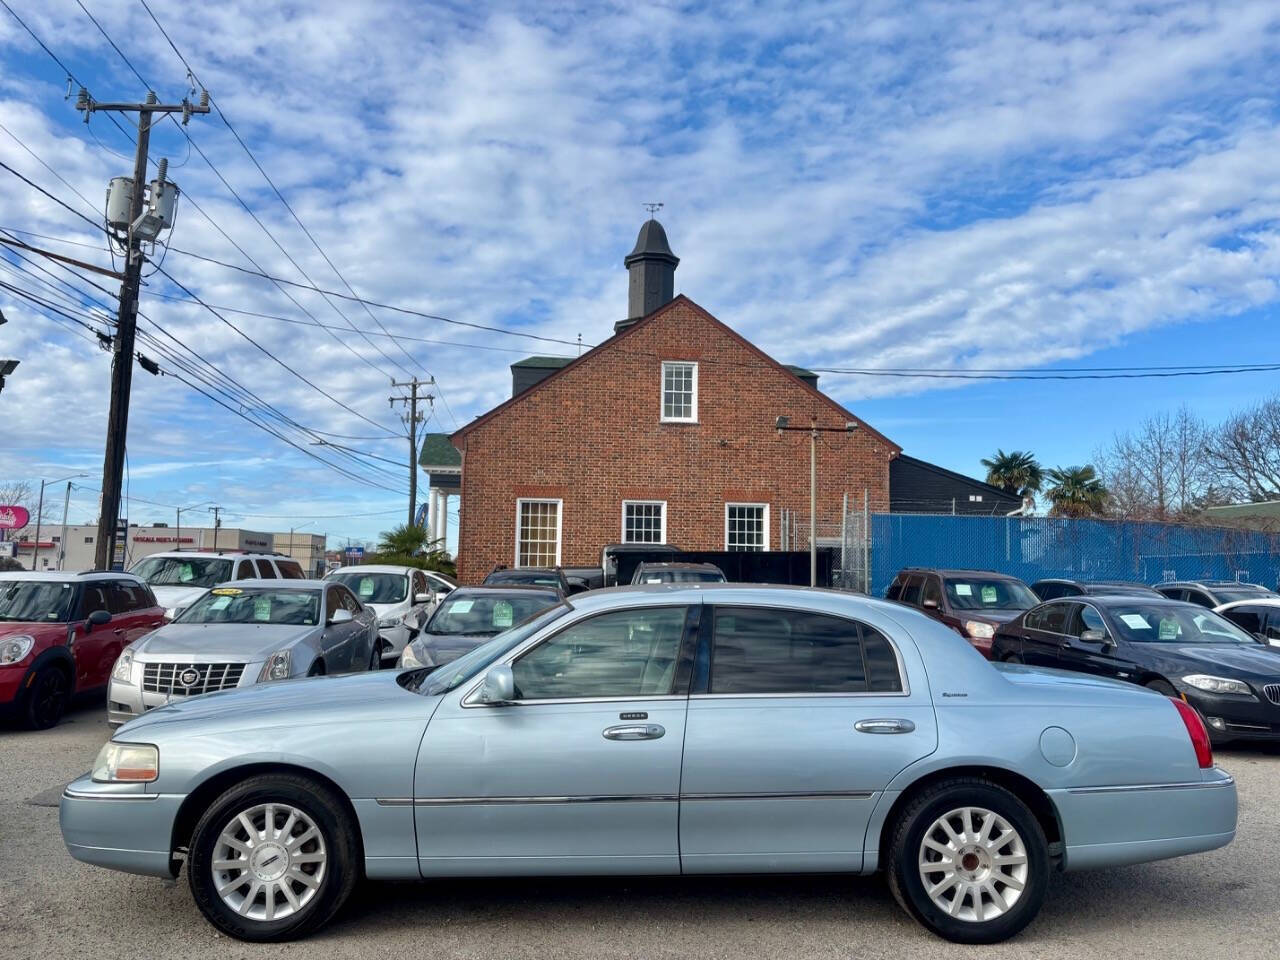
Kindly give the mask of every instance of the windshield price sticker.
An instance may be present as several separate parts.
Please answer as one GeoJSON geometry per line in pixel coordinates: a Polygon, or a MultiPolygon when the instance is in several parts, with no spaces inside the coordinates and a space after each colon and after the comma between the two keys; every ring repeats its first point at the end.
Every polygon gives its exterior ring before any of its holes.
{"type": "Polygon", "coordinates": [[[981,599],[984,604],[996,604],[998,599],[997,589],[993,586],[987,586],[981,587],[981,599]]]}
{"type": "Polygon", "coordinates": [[[357,592],[361,598],[372,597],[375,591],[375,587],[373,579],[369,577],[361,578],[357,592]]]}
{"type": "Polygon", "coordinates": [[[957,596],[972,596],[972,586],[966,583],[958,583],[954,585],[957,596]]]}
{"type": "Polygon", "coordinates": [[[224,588],[216,588],[211,591],[213,595],[217,596],[226,597],[237,596],[243,593],[243,590],[236,588],[224,588]]]}
{"type": "Polygon", "coordinates": [[[1151,629],[1150,625],[1141,614],[1121,614],[1120,618],[1125,624],[1131,628],[1139,630],[1147,630],[1151,629]]]}
{"type": "Polygon", "coordinates": [[[493,626],[505,628],[512,626],[513,620],[513,609],[511,604],[506,601],[499,601],[495,603],[493,615],[493,626]]]}
{"type": "Polygon", "coordinates": [[[474,600],[466,599],[461,599],[454,601],[451,607],[451,613],[464,614],[470,612],[474,604],[474,600]]]}
{"type": "Polygon", "coordinates": [[[221,611],[227,608],[230,604],[232,600],[231,596],[225,595],[220,595],[210,602],[209,607],[210,611],[221,611]]]}
{"type": "Polygon", "coordinates": [[[1179,626],[1176,620],[1163,618],[1159,622],[1158,636],[1161,641],[1169,641],[1176,640],[1179,634],[1179,626]]]}
{"type": "Polygon", "coordinates": [[[271,614],[271,596],[261,595],[254,598],[254,619],[260,621],[269,621],[271,614]]]}

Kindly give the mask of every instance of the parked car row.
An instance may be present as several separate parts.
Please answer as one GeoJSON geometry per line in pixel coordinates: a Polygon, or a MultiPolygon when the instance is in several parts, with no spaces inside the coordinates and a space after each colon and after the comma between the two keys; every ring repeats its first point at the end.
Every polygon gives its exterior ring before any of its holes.
{"type": "Polygon", "coordinates": [[[1041,580],[1029,589],[1014,577],[991,572],[913,568],[899,572],[888,589],[887,598],[916,608],[961,634],[988,659],[1086,673],[1136,684],[1189,703],[1200,711],[1215,743],[1243,739],[1280,740],[1280,597],[1260,586],[1230,582],[1168,582],[1150,586],[1112,581],[1041,580]]]}

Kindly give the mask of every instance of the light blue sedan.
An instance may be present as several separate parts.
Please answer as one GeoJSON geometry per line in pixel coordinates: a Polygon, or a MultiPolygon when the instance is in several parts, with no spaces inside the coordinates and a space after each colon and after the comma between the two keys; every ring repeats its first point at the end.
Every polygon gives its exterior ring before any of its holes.
{"type": "Polygon", "coordinates": [[[534,617],[444,667],[300,681],[209,695],[154,710],[118,730],[89,773],[66,788],[61,805],[61,831],[74,858],[115,869],[170,878],[185,864],[194,898],[211,923],[232,936],[259,942],[295,938],[320,927],[342,906],[359,878],[885,871],[897,900],[926,927],[953,941],[990,943],[1014,935],[1035,917],[1053,871],[1136,863],[1215,849],[1233,840],[1237,810],[1234,780],[1214,766],[1205,729],[1189,706],[1144,689],[1085,676],[990,664],[951,630],[901,605],[827,591],[729,585],[627,587],[583,594],[534,617]]]}

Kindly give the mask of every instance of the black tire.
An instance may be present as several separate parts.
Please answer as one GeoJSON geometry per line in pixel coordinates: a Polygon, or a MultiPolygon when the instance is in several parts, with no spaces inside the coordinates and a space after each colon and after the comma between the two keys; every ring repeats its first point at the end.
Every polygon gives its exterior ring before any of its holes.
{"type": "MultiPolygon", "coordinates": [[[[1000,942],[1014,936],[1036,918],[1047,891],[1050,864],[1048,846],[1041,826],[1027,806],[1015,794],[988,780],[967,777],[949,780],[930,786],[907,804],[893,825],[886,864],[890,889],[901,906],[924,926],[943,938],[957,943],[984,944],[1000,942]],[[992,812],[1009,824],[1022,842],[1026,859],[1025,885],[1014,903],[996,918],[984,920],[956,918],[939,907],[928,895],[919,865],[926,833],[947,813],[965,807],[973,807],[992,812]]],[[[956,894],[963,904],[973,905],[972,894],[956,894]]],[[[1001,895],[1008,895],[1011,888],[1001,885],[1001,895]]],[[[988,897],[979,891],[978,898],[985,904],[988,897]]],[[[1013,849],[1002,844],[1000,850],[1013,849]]]]}
{"type": "Polygon", "coordinates": [[[328,923],[348,899],[360,875],[360,849],[356,827],[342,799],[329,788],[305,776],[281,773],[255,776],[225,791],[208,809],[197,824],[190,845],[188,879],[197,907],[215,927],[235,938],[253,942],[277,942],[302,938],[328,923]],[[316,893],[292,915],[273,921],[242,916],[221,898],[212,866],[220,834],[238,814],[267,803],[292,806],[303,812],[316,826],[327,857],[316,893]]]}
{"type": "Polygon", "coordinates": [[[381,669],[382,663],[382,642],[379,640],[374,642],[370,660],[368,667],[368,671],[376,671],[381,669]]]}
{"type": "Polygon", "coordinates": [[[48,664],[38,670],[22,701],[21,718],[25,727],[34,730],[50,729],[60,723],[70,699],[70,683],[66,671],[56,664],[48,664]]]}

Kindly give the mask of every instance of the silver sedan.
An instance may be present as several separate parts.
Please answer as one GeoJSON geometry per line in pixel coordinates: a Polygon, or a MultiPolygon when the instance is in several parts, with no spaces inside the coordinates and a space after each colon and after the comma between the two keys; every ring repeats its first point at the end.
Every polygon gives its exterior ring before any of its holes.
{"type": "Polygon", "coordinates": [[[704,584],[594,590],[538,614],[443,667],[279,684],[172,704],[124,726],[102,750],[92,772],[66,787],[61,804],[62,836],[75,859],[119,870],[170,878],[185,864],[195,902],[217,929],[246,940],[281,941],[318,929],[341,907],[359,879],[514,875],[886,872],[894,895],[923,925],[954,942],[987,943],[1013,936],[1036,916],[1055,872],[1138,863],[1219,848],[1234,838],[1237,808],[1234,780],[1215,765],[1204,725],[1188,705],[1129,684],[989,662],[946,626],[902,605],[828,591],[704,584]]]}
{"type": "Polygon", "coordinates": [[[108,688],[108,721],[113,725],[123,724],[152,709],[193,696],[273,681],[330,673],[349,673],[378,668],[376,614],[342,585],[311,580],[250,579],[215,586],[190,604],[178,618],[125,648],[114,666],[108,688]]]}

